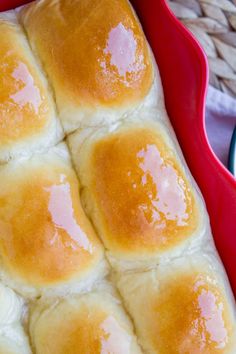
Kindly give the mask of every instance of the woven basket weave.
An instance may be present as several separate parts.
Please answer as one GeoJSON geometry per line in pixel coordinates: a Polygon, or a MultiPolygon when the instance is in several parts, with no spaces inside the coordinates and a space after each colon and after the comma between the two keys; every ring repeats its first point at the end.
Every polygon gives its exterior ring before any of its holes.
{"type": "Polygon", "coordinates": [[[169,0],[169,4],[172,10],[175,14],[194,35],[202,46],[207,54],[210,68],[210,83],[217,88],[226,93],[236,98],[236,0],[169,0]]]}

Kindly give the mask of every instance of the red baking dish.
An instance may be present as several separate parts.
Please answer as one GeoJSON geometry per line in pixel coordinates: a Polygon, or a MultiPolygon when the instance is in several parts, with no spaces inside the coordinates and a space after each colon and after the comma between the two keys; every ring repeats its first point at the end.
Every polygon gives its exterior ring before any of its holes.
{"type": "MultiPolygon", "coordinates": [[[[133,0],[132,3],[137,12],[154,53],[160,70],[164,89],[167,110],[188,164],[204,196],[210,217],[214,237],[217,247],[229,276],[234,293],[236,296],[236,181],[233,177],[220,162],[214,154],[208,142],[205,129],[205,101],[208,79],[208,70],[207,59],[199,45],[192,36],[174,16],[170,11],[165,0],[133,0]]],[[[25,0],[0,0],[0,12],[30,1],[25,0]]]]}

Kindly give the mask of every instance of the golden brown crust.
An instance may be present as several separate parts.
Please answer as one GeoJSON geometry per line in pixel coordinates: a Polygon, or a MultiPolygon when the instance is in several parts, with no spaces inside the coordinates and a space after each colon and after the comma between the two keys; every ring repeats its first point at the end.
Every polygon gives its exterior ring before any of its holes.
{"type": "Polygon", "coordinates": [[[39,3],[34,3],[23,9],[21,17],[31,40],[45,67],[51,79],[59,99],[63,98],[79,106],[91,106],[102,105],[110,107],[128,105],[141,100],[147,94],[153,80],[153,69],[147,44],[141,28],[127,0],[94,0],[72,1],[65,0],[51,1],[46,0],[39,3]]]}
{"type": "Polygon", "coordinates": [[[0,137],[0,149],[6,147],[11,147],[12,145],[30,138],[39,136],[44,133],[45,128],[49,127],[55,117],[54,108],[50,100],[44,80],[31,55],[25,38],[18,25],[12,21],[7,21],[0,17],[0,69],[1,73],[0,78],[0,137]]]}
{"type": "Polygon", "coordinates": [[[35,349],[38,354],[50,354],[54,353],[61,354],[98,354],[102,353],[127,354],[141,354],[132,330],[132,327],[125,313],[117,302],[117,299],[114,299],[106,293],[97,294],[91,293],[81,297],[76,297],[63,300],[51,308],[47,308],[40,313],[40,311],[33,313],[31,321],[30,329],[32,341],[35,349]]]}
{"type": "Polygon", "coordinates": [[[175,279],[165,283],[165,291],[158,295],[151,295],[149,301],[153,312],[147,328],[150,332],[150,338],[156,350],[164,354],[174,353],[175,351],[183,353],[202,353],[206,354],[225,353],[230,353],[231,349],[231,340],[233,337],[235,328],[230,317],[231,316],[226,299],[220,288],[215,283],[216,279],[212,276],[208,274],[203,274],[198,272],[186,274],[175,274],[175,279]]]}
{"type": "Polygon", "coordinates": [[[126,131],[115,133],[96,142],[92,149],[91,160],[88,166],[91,173],[89,187],[96,203],[96,212],[99,216],[102,227],[100,234],[107,248],[112,251],[118,251],[126,253],[148,252],[153,253],[170,249],[193,235],[199,224],[199,212],[193,191],[180,165],[172,151],[166,144],[160,132],[145,128],[133,128],[126,131]]]}
{"type": "Polygon", "coordinates": [[[177,353],[206,354],[233,354],[236,346],[235,304],[228,289],[225,289],[225,275],[216,259],[205,255],[194,254],[174,260],[152,271],[119,275],[118,286],[125,301],[128,310],[134,321],[138,336],[142,345],[146,352],[151,353],[171,354],[177,353]]]}
{"type": "Polygon", "coordinates": [[[36,287],[45,287],[60,284],[74,278],[78,281],[82,277],[88,275],[102,258],[102,248],[81,206],[78,193],[79,187],[75,174],[70,166],[56,161],[58,156],[54,155],[54,159],[50,159],[44,163],[40,161],[40,155],[29,161],[20,162],[18,166],[1,169],[0,214],[0,247],[2,264],[8,275],[23,282],[24,284],[36,287]]]}

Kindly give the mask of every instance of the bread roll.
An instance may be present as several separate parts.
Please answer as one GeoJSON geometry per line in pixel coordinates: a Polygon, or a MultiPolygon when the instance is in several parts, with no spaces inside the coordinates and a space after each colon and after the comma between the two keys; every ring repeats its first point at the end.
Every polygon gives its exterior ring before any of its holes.
{"type": "Polygon", "coordinates": [[[146,105],[151,108],[162,93],[161,86],[159,81],[159,91],[153,86],[155,73],[151,53],[139,23],[128,1],[124,0],[87,0],[79,1],[57,0],[53,1],[46,0],[31,3],[20,12],[20,19],[28,34],[32,47],[40,58],[54,88],[61,119],[66,132],[70,132],[81,126],[96,125],[100,123],[115,121],[125,116],[128,112],[136,109],[140,106],[146,105]]]}
{"type": "Polygon", "coordinates": [[[31,352],[28,341],[20,321],[21,321],[22,311],[23,313],[24,304],[23,300],[18,296],[9,288],[5,287],[0,283],[0,354],[30,354],[31,352]]]}
{"type": "Polygon", "coordinates": [[[72,167],[66,146],[62,144],[52,149],[46,154],[39,154],[30,159],[20,159],[0,168],[1,189],[0,194],[0,274],[3,280],[26,296],[33,296],[43,293],[50,294],[84,290],[88,290],[98,277],[104,275],[105,263],[103,256],[103,249],[80,204],[78,182],[72,167]]]}
{"type": "Polygon", "coordinates": [[[32,312],[32,316],[30,322],[30,332],[32,343],[36,354],[96,354],[104,353],[115,354],[141,354],[140,350],[133,332],[132,326],[118,300],[107,292],[95,292],[82,296],[70,297],[53,304],[49,307],[36,306],[32,312]]]}
{"type": "Polygon", "coordinates": [[[55,106],[53,101],[44,75],[37,64],[31,52],[23,31],[17,22],[13,12],[0,14],[0,69],[1,73],[0,78],[0,163],[5,162],[14,157],[25,156],[30,156],[34,151],[46,150],[57,142],[62,138],[62,130],[59,122],[56,117],[55,106]]]}
{"type": "Polygon", "coordinates": [[[181,254],[183,250],[199,246],[208,223],[202,201],[194,186],[188,180],[188,172],[183,166],[169,137],[169,133],[163,124],[152,121],[145,121],[145,123],[137,122],[135,124],[126,122],[114,127],[78,131],[68,138],[74,160],[83,188],[86,209],[92,219],[107,250],[109,258],[113,266],[121,268],[134,268],[153,265],[159,262],[161,258],[167,258],[181,254]]]}
{"type": "Polygon", "coordinates": [[[194,354],[211,354],[215,353],[230,354],[236,353],[236,320],[235,303],[221,265],[215,257],[210,255],[192,254],[173,260],[169,263],[147,272],[119,274],[118,279],[118,287],[124,299],[128,310],[134,320],[136,331],[145,352],[151,354],[189,353],[194,354]]]}

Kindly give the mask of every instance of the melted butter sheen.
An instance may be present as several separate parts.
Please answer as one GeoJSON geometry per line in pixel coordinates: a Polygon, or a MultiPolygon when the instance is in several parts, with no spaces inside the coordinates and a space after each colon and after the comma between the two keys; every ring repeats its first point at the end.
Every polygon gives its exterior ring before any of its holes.
{"type": "Polygon", "coordinates": [[[63,96],[62,88],[66,90],[72,100],[77,103],[115,105],[129,104],[142,98],[147,94],[153,79],[153,71],[150,57],[145,39],[139,24],[135,18],[127,0],[102,0],[68,1],[60,0],[56,2],[45,1],[38,6],[34,4],[28,7],[23,13],[23,18],[30,37],[34,42],[44,62],[58,94],[63,96]],[[99,22],[99,30],[97,25],[99,22]]]}
{"type": "Polygon", "coordinates": [[[32,66],[24,52],[24,47],[20,43],[22,35],[17,31],[16,27],[0,20],[0,29],[1,33],[0,40],[0,124],[0,133],[1,139],[0,144],[6,144],[37,132],[44,127],[48,120],[49,112],[48,102],[44,95],[44,89],[39,79],[39,75],[32,66]]]}
{"type": "Polygon", "coordinates": [[[193,234],[198,224],[198,215],[196,203],[188,182],[179,165],[169,149],[165,144],[161,135],[146,129],[136,129],[129,132],[113,134],[112,136],[97,143],[94,148],[92,158],[91,168],[93,172],[93,178],[91,183],[98,207],[101,212],[104,230],[101,232],[108,247],[131,250],[146,249],[152,251],[168,249],[193,234]]]}
{"type": "Polygon", "coordinates": [[[90,307],[84,306],[79,310],[72,309],[69,313],[71,315],[68,317],[68,312],[63,312],[64,316],[62,321],[54,322],[54,317],[55,311],[50,317],[51,325],[51,329],[44,327],[44,323],[42,323],[42,332],[41,337],[36,343],[37,354],[45,354],[45,346],[47,349],[47,354],[55,354],[53,353],[61,354],[129,354],[130,352],[131,342],[132,338],[120,325],[114,316],[99,309],[95,306],[90,307]],[[61,336],[55,338],[52,333],[61,333],[61,336]]]}
{"type": "Polygon", "coordinates": [[[11,273],[15,274],[28,283],[34,285],[52,284],[67,279],[76,274],[84,273],[97,259],[100,254],[100,247],[95,235],[83,211],[79,201],[78,186],[75,175],[69,170],[59,170],[50,166],[51,171],[27,170],[24,175],[15,181],[10,178],[10,182],[2,181],[6,184],[0,194],[0,248],[4,266],[11,273]]]}
{"type": "Polygon", "coordinates": [[[153,295],[152,306],[152,317],[150,330],[151,340],[155,349],[159,354],[170,354],[181,353],[202,354],[231,353],[231,343],[233,336],[233,325],[230,319],[226,300],[220,289],[217,286],[214,278],[206,274],[181,275],[173,278],[162,289],[162,293],[157,296],[153,295]]]}

